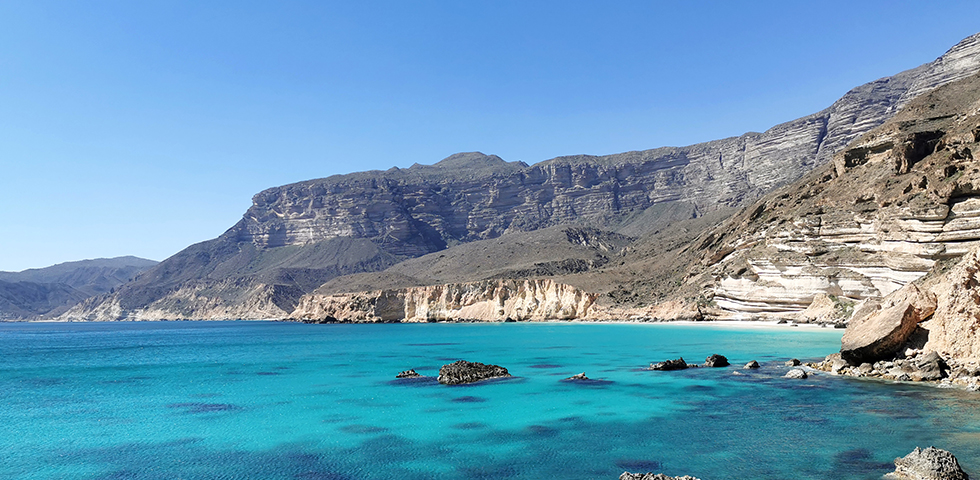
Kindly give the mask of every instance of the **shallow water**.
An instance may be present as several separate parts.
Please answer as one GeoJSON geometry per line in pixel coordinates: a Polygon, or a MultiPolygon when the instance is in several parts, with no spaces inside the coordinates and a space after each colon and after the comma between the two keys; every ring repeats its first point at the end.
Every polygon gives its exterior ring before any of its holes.
{"type": "Polygon", "coordinates": [[[496,479],[519,478],[614,479],[624,470],[690,474],[706,479],[876,479],[891,469],[891,461],[916,447],[934,445],[954,452],[969,473],[980,466],[980,394],[818,375],[802,381],[782,379],[787,358],[815,359],[838,349],[841,330],[626,324],[477,324],[315,325],[263,322],[90,323],[86,324],[0,324],[0,478],[225,479],[496,479]],[[394,380],[395,373],[411,368],[434,377],[440,365],[462,359],[506,366],[516,378],[455,387],[441,386],[434,379],[394,380]],[[680,356],[697,363],[713,352],[727,355],[736,367],[665,372],[643,371],[647,363],[680,356]],[[563,378],[583,371],[596,382],[561,382],[563,378]],[[748,372],[737,367],[756,358],[764,367],[748,372]]]}

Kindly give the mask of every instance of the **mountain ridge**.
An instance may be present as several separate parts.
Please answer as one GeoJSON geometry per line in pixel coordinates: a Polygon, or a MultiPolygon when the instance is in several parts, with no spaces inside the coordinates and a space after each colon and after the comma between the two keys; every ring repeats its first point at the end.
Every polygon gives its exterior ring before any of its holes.
{"type": "MultiPolygon", "coordinates": [[[[529,165],[473,152],[447,157],[445,164],[339,175],[270,188],[258,193],[240,222],[216,239],[189,247],[113,294],[87,301],[64,317],[82,319],[140,319],[140,312],[155,305],[162,316],[169,310],[175,318],[203,318],[216,311],[231,311],[247,299],[219,285],[249,285],[255,291],[266,289],[307,293],[340,275],[383,270],[401,262],[466,243],[564,225],[630,230],[631,235],[644,235],[672,221],[701,217],[745,204],[827,162],[844,145],[892,116],[914,89],[928,89],[980,70],[980,33],[962,41],[934,62],[859,86],[822,111],[754,133],[682,147],[669,147],[599,156],[578,155],[558,157],[529,165]],[[189,289],[202,293],[194,301],[178,303],[168,296],[189,289]],[[679,216],[661,222],[659,211],[679,216]],[[100,302],[117,305],[119,309],[98,308],[100,302]],[[474,169],[448,167],[473,163],[474,169]],[[640,219],[628,225],[627,218],[640,219]]],[[[276,304],[283,312],[299,301],[298,297],[276,304]]]]}

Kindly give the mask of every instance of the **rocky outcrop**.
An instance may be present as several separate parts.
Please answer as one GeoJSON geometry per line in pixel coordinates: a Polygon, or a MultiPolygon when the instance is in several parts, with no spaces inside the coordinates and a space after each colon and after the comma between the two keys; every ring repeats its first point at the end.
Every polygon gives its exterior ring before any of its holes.
{"type": "Polygon", "coordinates": [[[895,357],[895,353],[904,346],[920,322],[932,315],[936,308],[936,296],[928,292],[923,291],[914,284],[909,284],[890,295],[874,309],[868,308],[866,313],[851,321],[842,338],[841,358],[853,365],[895,357]]]}
{"type": "Polygon", "coordinates": [[[928,330],[928,340],[923,348],[940,353],[947,358],[961,359],[966,362],[976,362],[980,357],[980,289],[977,288],[980,283],[980,247],[966,255],[946,273],[930,281],[925,282],[924,288],[929,288],[938,298],[936,311],[932,318],[922,326],[928,330]]]}
{"type": "Polygon", "coordinates": [[[414,378],[421,377],[421,375],[417,373],[414,369],[410,369],[410,370],[403,371],[397,374],[396,377],[397,379],[406,378],[414,378]]]}
{"type": "Polygon", "coordinates": [[[570,381],[589,380],[589,379],[584,372],[577,374],[570,377],[565,378],[564,380],[570,381]]]}
{"type": "Polygon", "coordinates": [[[805,370],[799,369],[790,369],[784,376],[784,378],[795,379],[807,379],[809,375],[805,370]]]}
{"type": "Polygon", "coordinates": [[[689,476],[670,476],[660,473],[639,473],[623,472],[618,479],[622,480],[701,480],[697,478],[689,476]]]}
{"type": "Polygon", "coordinates": [[[313,294],[303,297],[289,317],[308,322],[422,322],[469,320],[478,321],[503,321],[508,319],[522,321],[567,320],[588,316],[597,296],[551,280],[490,280],[479,282],[419,287],[348,294],[324,295],[313,294]]]}
{"type": "Polygon", "coordinates": [[[963,471],[954,455],[947,451],[930,446],[925,449],[916,448],[910,453],[904,457],[895,459],[896,470],[885,478],[899,480],[968,480],[969,476],[963,471]]]}
{"type": "Polygon", "coordinates": [[[725,356],[717,354],[710,354],[706,359],[703,366],[711,368],[725,367],[730,365],[729,361],[725,356]]]}
{"type": "Polygon", "coordinates": [[[495,378],[509,377],[511,376],[506,368],[495,365],[491,365],[475,362],[470,362],[461,360],[451,364],[443,365],[440,369],[438,377],[439,383],[447,385],[455,385],[472,383],[495,378]]]}
{"type": "Polygon", "coordinates": [[[753,360],[744,365],[743,369],[760,369],[760,364],[755,360],[753,360]]]}
{"type": "Polygon", "coordinates": [[[683,358],[680,358],[671,360],[670,359],[660,362],[655,363],[651,363],[648,368],[650,370],[663,371],[667,371],[680,370],[689,368],[689,365],[685,362],[683,358]]]}
{"type": "MultiPolygon", "coordinates": [[[[276,301],[279,311],[291,312],[298,299],[331,279],[350,274],[381,271],[404,260],[444,250],[455,245],[571,223],[641,235],[665,222],[700,216],[746,203],[826,163],[846,144],[892,116],[913,91],[924,91],[978,69],[971,62],[977,51],[975,38],[965,41],[933,63],[853,89],[827,110],[756,133],[684,147],[669,147],[603,156],[568,156],[529,165],[475,152],[453,155],[433,165],[335,176],[268,189],[256,195],[241,221],[217,239],[189,247],[118,291],[71,313],[72,318],[112,319],[150,317],[205,318],[227,310],[248,319],[269,313],[242,309],[226,300],[240,297],[232,285],[247,284],[246,290],[263,293],[262,285],[295,295],[276,301]],[[191,288],[207,298],[189,307],[177,307],[175,294],[191,288]]],[[[799,278],[769,296],[754,285],[725,280],[718,290],[718,306],[754,311],[780,312],[802,310],[812,299],[810,284],[833,284],[824,272],[804,272],[802,267],[790,267],[801,272],[799,278]]],[[[886,286],[914,276],[923,260],[911,255],[908,262],[885,271],[879,262],[831,263],[848,297],[876,295],[876,286],[863,280],[867,275],[886,286]],[[846,270],[861,269],[855,277],[846,270]]],[[[568,264],[559,260],[533,266],[538,275],[554,275],[600,267],[578,257],[568,264]]],[[[755,258],[755,276],[765,269],[783,270],[783,260],[768,263],[755,258]]],[[[843,220],[837,228],[840,238],[864,231],[843,220]]],[[[459,283],[485,279],[481,276],[442,283],[459,283]]],[[[370,284],[363,291],[384,290],[370,284]]],[[[726,256],[726,247],[711,253],[726,256]]]]}

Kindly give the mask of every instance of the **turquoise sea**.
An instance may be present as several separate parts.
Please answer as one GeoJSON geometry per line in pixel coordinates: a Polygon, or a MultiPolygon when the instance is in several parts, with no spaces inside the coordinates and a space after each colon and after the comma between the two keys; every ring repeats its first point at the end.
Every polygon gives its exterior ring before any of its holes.
{"type": "Polygon", "coordinates": [[[818,375],[802,381],[781,378],[786,358],[816,359],[839,349],[840,330],[653,324],[442,324],[314,325],[268,322],[166,322],[79,324],[0,324],[0,479],[616,479],[623,470],[695,475],[704,479],[875,479],[892,469],[892,460],[919,446],[933,445],[953,451],[970,474],[980,474],[980,393],[818,375]],[[440,365],[460,359],[500,364],[516,377],[451,388],[434,381],[440,365]],[[697,363],[713,352],[728,356],[734,367],[664,372],[642,370],[651,362],[679,356],[697,363]],[[394,380],[395,373],[411,368],[433,379],[394,380]],[[562,382],[563,378],[583,371],[596,382],[562,382]],[[754,358],[764,365],[757,371],[741,370],[740,366],[754,358]]]}

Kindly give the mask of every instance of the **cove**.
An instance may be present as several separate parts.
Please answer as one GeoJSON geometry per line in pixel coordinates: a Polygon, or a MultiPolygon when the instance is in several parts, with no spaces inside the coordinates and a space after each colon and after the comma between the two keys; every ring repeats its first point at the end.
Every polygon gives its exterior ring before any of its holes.
{"type": "Polygon", "coordinates": [[[818,375],[802,381],[782,378],[786,359],[814,360],[839,349],[841,330],[712,325],[555,323],[326,325],[268,322],[162,322],[156,323],[0,324],[0,447],[4,452],[0,478],[79,478],[446,479],[617,478],[622,471],[653,471],[711,479],[872,479],[892,470],[891,461],[916,447],[934,445],[954,452],[969,474],[980,464],[980,397],[972,392],[818,375]],[[449,388],[433,380],[441,365],[461,359],[504,365],[514,378],[449,388]],[[694,364],[713,353],[727,355],[733,367],[662,372],[643,370],[650,363],[680,356],[694,364]],[[395,373],[412,368],[429,378],[395,380],[395,373]],[[561,382],[563,378],[583,371],[597,383],[561,382]],[[761,370],[741,370],[750,359],[761,362],[761,370]]]}

